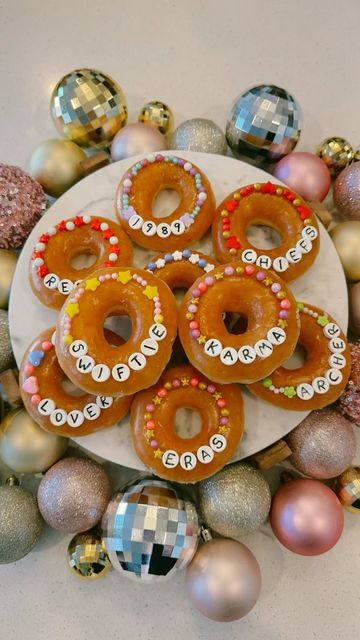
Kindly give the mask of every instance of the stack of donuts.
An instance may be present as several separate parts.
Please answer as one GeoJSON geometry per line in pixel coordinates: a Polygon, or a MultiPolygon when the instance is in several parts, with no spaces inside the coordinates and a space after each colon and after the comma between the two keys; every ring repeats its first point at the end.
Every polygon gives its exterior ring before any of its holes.
{"type": "Polygon", "coordinates": [[[244,416],[241,384],[261,399],[286,410],[307,411],[333,403],[343,391],[350,373],[350,352],[343,330],[325,310],[295,299],[288,285],[311,267],[319,250],[318,222],[308,205],[289,189],[271,182],[239,186],[217,208],[209,180],[197,166],[174,155],[154,154],[131,166],[122,178],[116,190],[115,205],[118,223],[88,213],[64,220],[39,236],[30,260],[30,283],[35,296],[43,305],[58,310],[58,323],[37,337],[24,354],[20,372],[21,391],[26,408],[42,428],[66,436],[82,436],[118,423],[129,411],[134,450],[145,465],[159,477],[190,484],[214,474],[231,459],[247,426],[244,416]],[[253,247],[247,236],[248,227],[262,224],[275,230],[283,238],[279,247],[261,251],[253,247]],[[201,432],[186,440],[176,433],[176,411],[184,406],[200,413],[201,432]],[[170,188],[179,193],[180,204],[167,218],[155,218],[151,208],[160,191],[170,188]],[[131,335],[126,341],[103,326],[107,318],[117,315],[129,316],[132,324],[131,335]],[[298,344],[306,350],[306,362],[295,370],[283,367],[298,344]],[[212,226],[213,258],[192,248],[212,226]],[[133,265],[132,242],[155,253],[139,267],[133,265]],[[74,258],[84,254],[96,255],[91,267],[73,268],[74,258]],[[179,287],[187,290],[179,307],[172,292],[179,287]],[[238,314],[237,326],[230,331],[229,318],[238,314]],[[77,388],[66,392],[66,379],[77,388]]]}

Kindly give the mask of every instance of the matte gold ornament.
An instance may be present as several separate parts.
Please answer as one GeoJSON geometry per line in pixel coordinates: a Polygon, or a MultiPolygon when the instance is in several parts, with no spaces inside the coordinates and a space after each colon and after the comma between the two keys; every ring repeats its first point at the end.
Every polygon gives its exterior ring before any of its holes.
{"type": "Polygon", "coordinates": [[[356,514],[360,514],[360,466],[355,467],[350,467],[339,476],[337,480],[337,494],[340,501],[346,509],[356,514]]]}
{"type": "Polygon", "coordinates": [[[110,561],[105,549],[104,543],[99,535],[94,532],[88,532],[76,534],[71,541],[68,548],[67,559],[69,567],[74,574],[80,578],[92,581],[104,576],[108,572],[111,567],[110,561]]]}
{"type": "Polygon", "coordinates": [[[327,166],[331,176],[336,176],[347,166],[351,163],[354,157],[354,150],[348,141],[341,137],[329,137],[322,141],[316,150],[316,154],[327,166]]]}
{"type": "Polygon", "coordinates": [[[0,487],[0,564],[5,564],[17,561],[29,553],[36,544],[40,536],[43,524],[43,522],[34,496],[17,485],[18,481],[13,476],[7,480],[6,486],[0,487]]]}
{"type": "Polygon", "coordinates": [[[127,123],[127,109],[125,97],[119,85],[109,76],[97,70],[84,68],[75,70],[64,76],[56,85],[51,96],[51,112],[54,123],[59,133],[81,146],[102,147],[109,146],[116,133],[127,123]]]}
{"type": "Polygon", "coordinates": [[[150,101],[143,106],[139,114],[138,119],[139,122],[151,124],[157,127],[162,134],[165,135],[169,134],[173,130],[174,119],[172,111],[166,104],[160,101],[150,101]]]}
{"type": "Polygon", "coordinates": [[[42,186],[47,194],[54,197],[59,197],[68,189],[81,179],[82,175],[80,164],[86,157],[85,153],[82,149],[72,142],[68,140],[50,139],[38,145],[33,152],[30,161],[30,173],[42,186]]]}
{"type": "Polygon", "coordinates": [[[330,231],[330,235],[334,243],[345,272],[346,279],[350,282],[355,282],[360,281],[360,221],[348,221],[338,225],[330,231]]]}
{"type": "Polygon", "coordinates": [[[5,464],[16,472],[32,474],[46,471],[48,469],[63,456],[68,445],[68,439],[45,431],[38,426],[24,409],[20,408],[7,414],[0,425],[0,457],[5,464]]]}
{"type": "Polygon", "coordinates": [[[0,373],[10,368],[14,365],[14,360],[11,343],[9,331],[8,319],[8,315],[7,311],[0,309],[0,373]]]}
{"type": "Polygon", "coordinates": [[[0,309],[6,309],[8,305],[11,284],[17,261],[17,255],[12,251],[4,249],[0,249],[0,309]]]}

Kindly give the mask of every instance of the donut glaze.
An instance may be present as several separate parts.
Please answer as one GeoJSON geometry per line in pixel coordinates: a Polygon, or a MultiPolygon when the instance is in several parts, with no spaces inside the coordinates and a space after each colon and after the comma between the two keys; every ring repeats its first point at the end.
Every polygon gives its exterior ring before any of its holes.
{"type": "Polygon", "coordinates": [[[206,254],[188,249],[181,250],[177,250],[171,253],[167,253],[156,256],[154,256],[146,266],[146,270],[160,278],[168,285],[170,289],[181,288],[187,289],[194,283],[196,279],[211,272],[218,264],[216,260],[206,254]]]}
{"type": "Polygon", "coordinates": [[[62,221],[40,236],[31,257],[29,276],[31,286],[34,293],[41,303],[48,307],[60,309],[66,298],[71,292],[76,282],[89,277],[92,272],[104,267],[132,265],[132,247],[131,242],[119,225],[102,217],[96,217],[88,215],[82,215],[62,221]],[[77,269],[71,265],[71,261],[77,256],[83,254],[96,256],[96,262],[89,267],[77,269]]]}
{"type": "Polygon", "coordinates": [[[244,425],[242,396],[238,385],[214,385],[188,364],[166,370],[157,385],[136,395],[131,410],[131,431],[134,448],[141,461],[158,476],[176,482],[191,483],[196,482],[212,475],[225,465],[233,455],[242,436],[244,425]],[[176,434],[175,427],[176,410],[183,407],[187,407],[197,411],[201,418],[201,432],[191,438],[182,438],[176,434]]]}
{"type": "Polygon", "coordinates": [[[291,281],[302,275],[313,263],[319,251],[319,230],[316,218],[309,206],[296,194],[290,190],[279,185],[268,182],[245,186],[227,196],[217,209],[212,227],[212,234],[215,253],[219,261],[223,263],[241,260],[245,262],[276,271],[285,281],[291,281]],[[246,234],[249,227],[263,225],[277,231],[282,239],[280,246],[270,249],[259,249],[252,245],[246,234]]]}
{"type": "Polygon", "coordinates": [[[297,343],[305,348],[306,354],[306,361],[302,367],[290,370],[280,366],[267,377],[260,381],[248,386],[249,390],[255,395],[272,404],[288,410],[305,411],[320,409],[336,401],[345,387],[350,376],[351,364],[350,350],[344,333],[332,317],[326,312],[310,304],[299,302],[297,304],[300,314],[300,335],[297,343]]]}
{"type": "Polygon", "coordinates": [[[298,339],[300,327],[299,316],[295,299],[285,283],[275,273],[263,270],[256,266],[237,262],[215,268],[209,276],[199,278],[185,295],[179,314],[179,337],[189,361],[211,380],[224,383],[235,382],[250,383],[265,377],[290,357],[294,350],[298,339]],[[224,323],[224,315],[228,312],[237,312],[247,320],[247,327],[245,332],[239,335],[229,333],[224,323]]]}
{"type": "Polygon", "coordinates": [[[56,334],[56,350],[60,365],[72,382],[89,393],[111,395],[129,395],[148,387],[156,382],[164,369],[170,357],[177,327],[177,309],[174,297],[166,284],[148,272],[133,268],[107,269],[96,272],[77,286],[66,301],[59,315],[56,334]],[[104,335],[103,328],[106,318],[116,315],[128,315],[133,323],[130,338],[123,345],[116,347],[109,344],[104,335]]]}
{"type": "Polygon", "coordinates": [[[123,177],[117,189],[115,200],[115,208],[122,227],[135,243],[143,247],[163,252],[183,248],[200,239],[211,225],[215,211],[215,200],[209,181],[199,168],[184,159],[169,155],[151,154],[147,157],[130,167],[123,177]],[[152,206],[158,194],[165,189],[175,190],[180,195],[180,205],[164,219],[155,218],[152,212],[152,206]]]}
{"type": "MultiPolygon", "coordinates": [[[[47,431],[63,436],[77,437],[86,435],[113,425],[122,419],[128,411],[132,400],[132,396],[127,396],[115,398],[103,395],[96,396],[84,393],[76,396],[66,393],[62,385],[66,377],[59,365],[53,342],[54,327],[41,333],[30,346],[24,355],[19,372],[19,381],[21,393],[25,408],[34,420],[47,431]]],[[[114,333],[108,332],[110,338],[114,344],[120,344],[124,341],[114,333]]]]}

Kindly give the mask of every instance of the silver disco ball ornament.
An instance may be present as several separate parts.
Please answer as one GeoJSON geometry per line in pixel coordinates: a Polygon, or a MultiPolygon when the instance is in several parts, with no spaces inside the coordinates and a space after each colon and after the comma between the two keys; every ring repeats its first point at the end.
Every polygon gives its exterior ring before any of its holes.
{"type": "Polygon", "coordinates": [[[150,479],[144,479],[116,493],[110,502],[103,518],[102,527],[102,537],[110,560],[114,568],[127,577],[144,582],[150,582],[163,580],[184,569],[191,560],[196,550],[200,531],[198,518],[194,503],[181,497],[177,489],[166,482],[150,479]]]}
{"type": "Polygon", "coordinates": [[[275,162],[292,151],[298,142],[300,135],[300,112],[298,104],[292,95],[282,88],[272,85],[258,85],[241,94],[236,100],[226,127],[226,136],[228,144],[236,155],[245,156],[248,161],[254,164],[267,164],[275,162]]]}

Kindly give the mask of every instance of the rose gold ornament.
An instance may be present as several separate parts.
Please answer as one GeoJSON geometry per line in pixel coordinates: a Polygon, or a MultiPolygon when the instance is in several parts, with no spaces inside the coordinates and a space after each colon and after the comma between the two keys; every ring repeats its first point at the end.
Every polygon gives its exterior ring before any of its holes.
{"type": "Polygon", "coordinates": [[[141,154],[150,154],[156,151],[167,150],[167,143],[165,138],[155,126],[138,122],[126,126],[117,133],[112,143],[111,150],[111,156],[113,161],[115,161],[141,154]]]}
{"type": "Polygon", "coordinates": [[[314,154],[303,152],[295,152],[289,154],[280,160],[275,166],[273,171],[273,175],[290,187],[303,198],[306,200],[322,201],[326,196],[329,190],[331,182],[328,169],[324,163],[314,154]]]}
{"type": "Polygon", "coordinates": [[[286,548],[295,553],[307,556],[319,555],[326,552],[334,546],[340,537],[343,529],[344,519],[342,507],[335,493],[320,481],[303,478],[287,481],[275,493],[270,514],[270,521],[274,534],[286,548]]]}
{"type": "Polygon", "coordinates": [[[343,217],[352,220],[360,220],[360,162],[354,162],[340,173],[334,184],[333,196],[335,205],[343,217]]]}

